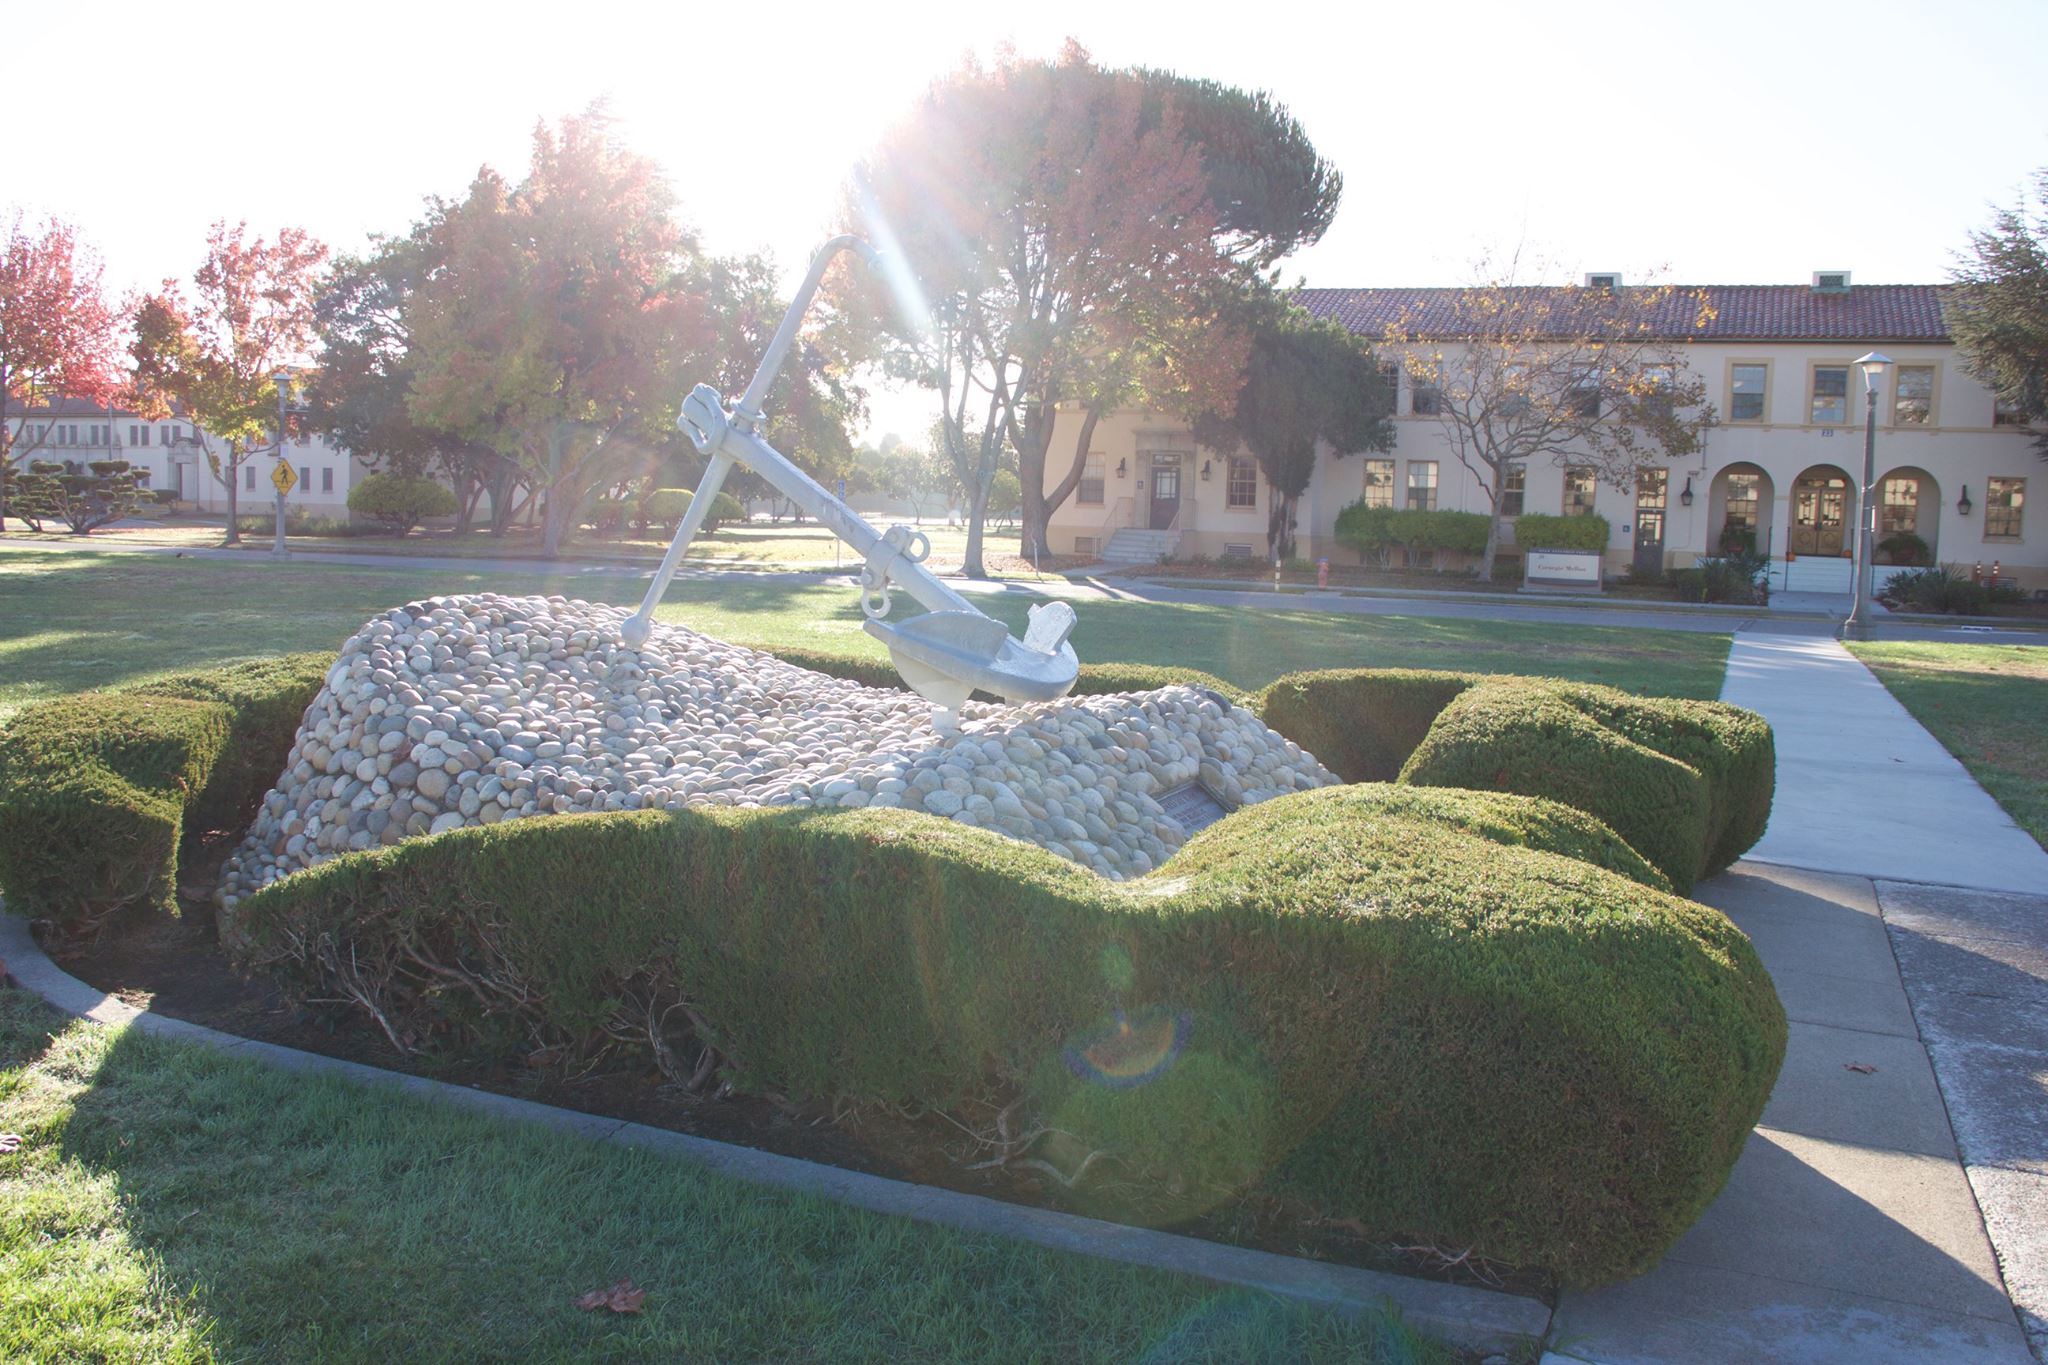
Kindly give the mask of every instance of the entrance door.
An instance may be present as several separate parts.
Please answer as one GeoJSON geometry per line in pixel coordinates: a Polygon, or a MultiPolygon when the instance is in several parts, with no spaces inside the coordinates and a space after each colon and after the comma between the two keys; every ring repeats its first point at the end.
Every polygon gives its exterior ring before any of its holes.
{"type": "Polygon", "coordinates": [[[1171,530],[1179,509],[1182,457],[1178,454],[1153,454],[1152,459],[1152,500],[1149,524],[1153,530],[1171,530]]]}
{"type": "Polygon", "coordinates": [[[1822,557],[1844,557],[1848,554],[1845,521],[1848,481],[1842,475],[1809,474],[1801,476],[1794,486],[1793,524],[1790,529],[1790,548],[1794,554],[1822,557]]]}
{"type": "Polygon", "coordinates": [[[1668,470],[1639,470],[1633,566],[1638,575],[1653,576],[1663,571],[1668,470]]]}

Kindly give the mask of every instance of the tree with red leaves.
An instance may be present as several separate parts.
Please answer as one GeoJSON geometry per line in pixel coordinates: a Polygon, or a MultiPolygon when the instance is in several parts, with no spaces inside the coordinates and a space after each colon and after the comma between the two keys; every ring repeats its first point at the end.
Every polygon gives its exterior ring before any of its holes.
{"type": "Polygon", "coordinates": [[[52,424],[25,422],[17,432],[9,419],[16,410],[46,408],[65,396],[100,403],[110,401],[119,384],[118,345],[119,315],[104,297],[100,259],[79,244],[74,227],[54,220],[32,229],[17,212],[0,242],[0,529],[4,529],[9,477],[16,460],[28,458],[44,441],[52,424]]]}
{"type": "Polygon", "coordinates": [[[238,543],[238,470],[265,447],[276,426],[276,374],[281,368],[305,363],[313,341],[316,275],[329,250],[301,229],[283,228],[274,241],[248,237],[246,224],[215,223],[209,234],[206,257],[192,278],[194,292],[190,302],[175,279],[136,304],[132,347],[135,402],[146,417],[179,411],[197,427],[211,472],[228,494],[227,544],[238,543]],[[213,439],[223,442],[224,453],[211,448],[213,439]]]}

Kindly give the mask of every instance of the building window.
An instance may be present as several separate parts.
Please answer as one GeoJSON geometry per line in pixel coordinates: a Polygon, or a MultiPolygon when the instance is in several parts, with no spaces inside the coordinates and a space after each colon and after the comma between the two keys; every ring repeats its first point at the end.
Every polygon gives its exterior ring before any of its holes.
{"type": "Polygon", "coordinates": [[[1917,512],[1919,501],[1919,482],[1917,478],[1901,476],[1886,478],[1881,486],[1879,533],[1881,537],[1898,533],[1917,534],[1917,512]]]}
{"type": "Polygon", "coordinates": [[[322,467],[321,474],[321,492],[326,493],[332,493],[334,489],[333,467],[322,467]]]}
{"type": "Polygon", "coordinates": [[[1761,476],[1755,473],[1733,472],[1726,475],[1726,494],[1723,536],[1724,542],[1730,534],[1754,536],[1759,526],[1759,505],[1761,476]]]}
{"type": "Polygon", "coordinates": [[[1894,425],[1929,425],[1932,419],[1935,368],[1931,366],[1903,366],[1898,369],[1895,385],[1894,425]]]}
{"type": "Polygon", "coordinates": [[[311,466],[300,466],[300,487],[303,492],[310,494],[313,489],[313,474],[311,466]]]}
{"type": "Polygon", "coordinates": [[[169,423],[162,427],[161,435],[162,443],[167,446],[174,445],[180,438],[182,433],[179,424],[169,423]]]}
{"type": "Polygon", "coordinates": [[[1517,462],[1506,466],[1501,472],[1501,495],[1499,501],[1499,511],[1502,516],[1519,516],[1524,510],[1526,475],[1525,467],[1517,462]]]}
{"type": "Polygon", "coordinates": [[[1077,505],[1101,506],[1105,499],[1105,462],[1103,457],[1091,454],[1086,460],[1076,490],[1077,505]]]}
{"type": "Polygon", "coordinates": [[[1596,471],[1589,467],[1566,467],[1564,474],[1564,486],[1562,511],[1564,516],[1581,516],[1592,515],[1595,509],[1597,482],[1596,471]]]}
{"type": "Polygon", "coordinates": [[[1644,366],[1641,373],[1642,409],[1644,415],[1663,421],[1670,421],[1675,413],[1675,391],[1676,377],[1674,367],[1667,363],[1652,363],[1644,366]]]}
{"type": "Polygon", "coordinates": [[[1391,459],[1365,459],[1364,463],[1364,504],[1369,507],[1379,507],[1390,508],[1394,506],[1395,462],[1391,459]]]}
{"type": "Polygon", "coordinates": [[[1439,386],[1432,382],[1427,382],[1419,377],[1413,377],[1411,387],[1411,413],[1416,416],[1436,416],[1442,413],[1442,394],[1439,386]]]}
{"type": "Polygon", "coordinates": [[[1759,422],[1765,420],[1768,380],[1768,367],[1764,364],[1736,364],[1731,370],[1730,421],[1759,422]]]}
{"type": "Polygon", "coordinates": [[[1412,460],[1407,463],[1407,491],[1406,506],[1412,509],[1431,510],[1436,507],[1438,465],[1436,461],[1424,461],[1412,460]]]}
{"type": "Polygon", "coordinates": [[[2025,479],[1992,477],[1987,482],[1984,533],[1987,539],[1996,538],[2018,539],[2022,533],[2022,516],[2024,497],[2025,479]]]}
{"type": "Polygon", "coordinates": [[[1816,366],[1812,372],[1812,391],[1810,397],[1810,422],[1819,425],[1839,425],[1847,420],[1848,367],[1844,366],[1816,366]]]}
{"type": "Polygon", "coordinates": [[[1500,383],[1501,395],[1499,410],[1504,417],[1517,418],[1526,415],[1530,407],[1528,368],[1525,364],[1513,363],[1502,366],[1500,383]]]}
{"type": "Polygon", "coordinates": [[[1387,411],[1391,413],[1398,413],[1400,409],[1399,397],[1401,368],[1397,362],[1382,362],[1378,367],[1380,375],[1385,386],[1389,405],[1387,411]]]}
{"type": "Polygon", "coordinates": [[[1567,396],[1568,409],[1573,416],[1582,419],[1599,418],[1602,407],[1601,377],[1598,371],[1590,367],[1581,367],[1574,372],[1570,390],[1567,396]]]}
{"type": "Polygon", "coordinates": [[[1233,509],[1252,508],[1256,506],[1256,465],[1252,459],[1232,456],[1227,462],[1226,506],[1233,509]]]}
{"type": "Polygon", "coordinates": [[[256,472],[253,464],[245,464],[243,468],[244,476],[244,491],[254,491],[255,485],[256,472]]]}
{"type": "Polygon", "coordinates": [[[2029,425],[2029,421],[2023,409],[2013,404],[2001,395],[1994,393],[1994,407],[1993,424],[1997,427],[2025,427],[2029,425]]]}

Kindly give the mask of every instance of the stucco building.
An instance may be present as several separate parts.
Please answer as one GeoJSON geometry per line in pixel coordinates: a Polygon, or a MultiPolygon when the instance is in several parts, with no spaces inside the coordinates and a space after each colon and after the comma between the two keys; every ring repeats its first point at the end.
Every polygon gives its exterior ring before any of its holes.
{"type": "MultiPolygon", "coordinates": [[[[2025,425],[1967,372],[1944,322],[1941,289],[1932,285],[1854,285],[1844,272],[1821,272],[1807,285],[1704,286],[1713,316],[1674,342],[1720,416],[1699,454],[1646,470],[1634,489],[1618,489],[1564,464],[1533,463],[1505,495],[1516,510],[1569,515],[1596,511],[1611,524],[1606,572],[1617,575],[1632,565],[1680,568],[1744,535],[1771,558],[1773,583],[1781,589],[1847,593],[1863,451],[1866,387],[1854,359],[1875,348],[1895,362],[1879,393],[1875,491],[1881,539],[1900,530],[1920,536],[1939,563],[1992,567],[2030,587],[2048,586],[2048,527],[2027,508],[2027,492],[2048,476],[2025,425]]],[[[1272,492],[1246,453],[1203,448],[1184,425],[1132,410],[1099,422],[1081,488],[1053,515],[1052,550],[1146,563],[1166,554],[1265,557],[1272,492]]],[[[1390,453],[1341,457],[1324,450],[1298,510],[1298,554],[1348,565],[1360,557],[1333,537],[1338,511],[1355,501],[1485,512],[1489,503],[1477,478],[1461,465],[1434,412],[1435,395],[1404,371],[1399,377],[1395,448],[1390,453]]],[[[1390,365],[1398,358],[1382,341],[1394,323],[1429,341],[1433,319],[1447,318],[1457,290],[1307,289],[1298,296],[1305,307],[1374,342],[1390,365]]],[[[1071,450],[1080,414],[1062,413],[1051,449],[1071,450]]]]}
{"type": "MultiPolygon", "coordinates": [[[[145,420],[133,412],[64,398],[52,406],[9,415],[8,425],[17,433],[11,461],[18,470],[34,460],[83,465],[94,460],[128,460],[142,489],[171,491],[178,503],[191,510],[225,514],[229,494],[209,468],[208,455],[225,460],[226,444],[185,420],[145,420]]],[[[319,435],[301,435],[286,442],[285,454],[299,478],[286,499],[288,508],[316,516],[346,518],[348,492],[367,471],[361,463],[319,435]]],[[[277,456],[266,448],[243,462],[238,471],[238,510],[245,514],[266,514],[275,507],[275,492],[271,479],[277,456]]]]}

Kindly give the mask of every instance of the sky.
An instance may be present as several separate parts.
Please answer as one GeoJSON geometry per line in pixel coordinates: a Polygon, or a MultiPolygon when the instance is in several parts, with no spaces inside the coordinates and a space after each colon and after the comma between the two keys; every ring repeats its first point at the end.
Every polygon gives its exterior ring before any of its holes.
{"type": "MultiPolygon", "coordinates": [[[[1148,65],[1273,92],[1345,177],[1343,201],[1329,234],[1285,263],[1287,275],[1322,287],[1466,284],[1480,258],[1518,254],[1554,279],[1602,269],[1687,283],[1804,282],[1815,269],[1851,269],[1858,284],[1941,280],[1957,248],[2048,161],[2048,90],[2037,74],[2048,36],[2045,0],[1830,3],[1524,3],[1260,5],[1114,3],[811,5],[337,3],[269,5],[149,3],[44,5],[11,17],[0,205],[69,219],[102,254],[117,293],[193,271],[212,220],[245,220],[262,235],[297,224],[344,251],[411,224],[429,195],[456,196],[485,163],[518,178],[534,125],[606,100],[624,140],[666,168],[686,218],[714,253],[768,252],[793,283],[828,226],[851,167],[934,78],[1007,42],[1025,56],[1051,56],[1072,36],[1106,66],[1148,65]]],[[[927,428],[935,400],[914,391],[875,393],[867,435],[927,428]]]]}

